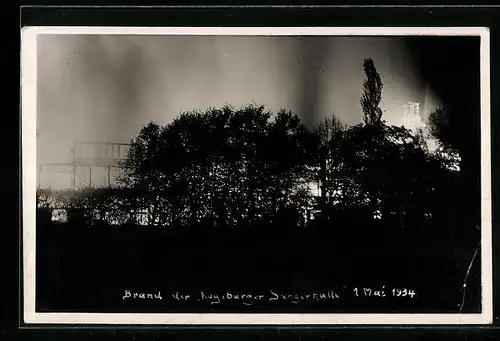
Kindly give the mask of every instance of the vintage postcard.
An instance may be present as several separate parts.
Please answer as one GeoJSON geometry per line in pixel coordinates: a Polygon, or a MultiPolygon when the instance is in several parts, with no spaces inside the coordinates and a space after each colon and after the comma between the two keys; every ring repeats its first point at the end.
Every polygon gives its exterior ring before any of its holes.
{"type": "Polygon", "coordinates": [[[487,324],[492,322],[492,248],[490,156],[490,69],[489,30],[481,27],[414,28],[338,27],[171,27],[167,28],[113,27],[29,27],[22,30],[22,209],[24,317],[25,324],[239,325],[358,325],[487,324]]]}

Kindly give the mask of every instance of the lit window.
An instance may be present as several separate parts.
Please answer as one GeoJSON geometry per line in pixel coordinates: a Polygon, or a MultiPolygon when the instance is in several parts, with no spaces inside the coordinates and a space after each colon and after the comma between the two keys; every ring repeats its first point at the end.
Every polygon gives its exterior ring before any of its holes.
{"type": "Polygon", "coordinates": [[[52,215],[51,220],[54,222],[62,223],[66,223],[67,221],[67,211],[64,209],[55,209],[52,211],[52,215]]]}

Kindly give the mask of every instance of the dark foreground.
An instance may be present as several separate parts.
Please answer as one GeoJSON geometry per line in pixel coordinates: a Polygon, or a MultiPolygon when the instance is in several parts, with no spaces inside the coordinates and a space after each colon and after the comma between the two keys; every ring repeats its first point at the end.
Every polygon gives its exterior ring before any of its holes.
{"type": "Polygon", "coordinates": [[[480,313],[480,253],[479,249],[470,271],[464,300],[462,286],[480,234],[459,237],[453,234],[442,232],[389,230],[382,228],[383,222],[379,222],[379,226],[361,227],[342,230],[322,227],[286,231],[279,227],[221,230],[199,228],[193,231],[135,226],[80,228],[66,224],[39,223],[37,229],[36,307],[41,312],[275,312],[458,313],[480,313]]]}

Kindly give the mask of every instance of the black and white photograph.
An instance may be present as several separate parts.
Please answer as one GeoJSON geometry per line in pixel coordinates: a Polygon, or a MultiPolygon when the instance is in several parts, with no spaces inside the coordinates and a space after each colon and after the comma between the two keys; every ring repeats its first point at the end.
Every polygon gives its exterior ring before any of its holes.
{"type": "Polygon", "coordinates": [[[22,31],[22,231],[24,319],[25,323],[172,325],[259,325],[486,324],[492,322],[492,305],[489,35],[487,28],[321,27],[167,27],[28,27],[22,31]]]}

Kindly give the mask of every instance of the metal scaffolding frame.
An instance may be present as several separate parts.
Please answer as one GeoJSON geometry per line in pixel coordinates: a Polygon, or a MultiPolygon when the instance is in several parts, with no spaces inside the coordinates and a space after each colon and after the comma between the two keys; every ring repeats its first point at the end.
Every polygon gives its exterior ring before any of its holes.
{"type": "Polygon", "coordinates": [[[72,179],[71,186],[74,191],[76,190],[77,177],[81,178],[77,173],[77,168],[87,168],[89,171],[89,177],[88,181],[89,187],[92,187],[92,168],[107,168],[107,185],[110,186],[112,182],[112,177],[111,173],[112,169],[119,169],[123,168],[122,163],[125,159],[128,152],[128,148],[132,145],[128,143],[114,142],[80,141],[74,140],[72,152],[72,161],[68,162],[51,162],[38,165],[38,184],[41,185],[41,181],[43,168],[47,166],[66,169],[66,171],[71,171],[72,175],[72,179]],[[89,157],[85,155],[85,150],[90,147],[94,150],[89,157]]]}

